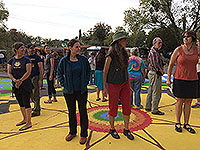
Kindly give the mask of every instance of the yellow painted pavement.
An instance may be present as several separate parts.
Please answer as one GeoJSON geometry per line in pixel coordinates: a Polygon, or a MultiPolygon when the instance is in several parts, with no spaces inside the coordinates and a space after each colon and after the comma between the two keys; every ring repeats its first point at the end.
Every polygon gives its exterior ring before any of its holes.
{"type": "MultiPolygon", "coordinates": [[[[143,130],[135,131],[134,132],[135,139],[132,141],[127,139],[123,134],[119,134],[121,138],[117,140],[112,138],[110,134],[107,137],[107,133],[93,131],[91,135],[91,139],[87,145],[79,145],[80,133],[80,129],[78,125],[78,134],[73,140],[69,142],[65,141],[65,137],[68,133],[68,121],[67,110],[65,102],[64,97],[58,97],[58,102],[51,104],[45,104],[42,102],[48,98],[45,96],[41,98],[41,106],[42,108],[40,116],[32,118],[33,127],[25,131],[19,132],[19,128],[14,125],[22,119],[19,109],[19,105],[15,104],[10,105],[10,113],[5,113],[0,115],[0,150],[81,150],[85,149],[98,150],[145,150],[157,150],[161,149],[174,150],[199,150],[200,148],[199,144],[200,138],[200,108],[192,109],[191,114],[190,124],[193,126],[197,133],[193,135],[183,129],[183,133],[178,133],[174,131],[175,115],[175,99],[169,96],[165,93],[163,93],[160,105],[161,106],[160,110],[166,113],[162,116],[152,115],[149,111],[148,113],[152,119],[152,124],[151,124],[143,130]]],[[[88,108],[100,105],[108,105],[108,102],[95,101],[96,97],[96,93],[89,93],[88,99],[89,101],[88,108]]],[[[147,94],[142,94],[142,104],[145,105],[147,94]]],[[[11,98],[8,96],[1,99],[11,98]]],[[[89,129],[89,136],[91,132],[89,129]]],[[[196,99],[192,102],[195,103],[196,99]]],[[[146,111],[143,108],[142,111],[146,111]]],[[[182,118],[182,124],[183,122],[183,116],[182,118]]]]}

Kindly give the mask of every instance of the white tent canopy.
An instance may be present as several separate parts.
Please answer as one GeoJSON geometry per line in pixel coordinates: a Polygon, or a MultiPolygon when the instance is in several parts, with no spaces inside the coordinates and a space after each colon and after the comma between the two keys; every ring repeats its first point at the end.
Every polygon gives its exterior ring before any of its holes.
{"type": "Polygon", "coordinates": [[[100,50],[102,48],[99,46],[92,46],[88,48],[86,49],[88,50],[100,50]]]}
{"type": "Polygon", "coordinates": [[[0,58],[4,58],[5,57],[3,53],[2,55],[0,52],[0,58]]]}

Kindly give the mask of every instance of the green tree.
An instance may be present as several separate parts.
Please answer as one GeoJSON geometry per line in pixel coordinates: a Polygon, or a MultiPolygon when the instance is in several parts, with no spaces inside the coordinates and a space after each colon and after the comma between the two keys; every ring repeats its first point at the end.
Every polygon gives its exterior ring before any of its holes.
{"type": "Polygon", "coordinates": [[[22,31],[18,32],[10,32],[9,30],[8,34],[9,32],[9,38],[11,39],[9,39],[12,45],[14,42],[23,42],[25,45],[31,42],[32,41],[31,37],[26,34],[26,33],[22,31]]]}
{"type": "Polygon", "coordinates": [[[115,32],[120,31],[125,31],[126,32],[124,28],[125,27],[119,26],[117,26],[114,30],[114,32],[110,32],[106,37],[104,41],[104,46],[110,46],[110,43],[111,45],[113,38],[112,40],[112,36],[113,36],[115,32]]]}
{"type": "Polygon", "coordinates": [[[139,31],[135,33],[131,33],[129,34],[128,43],[127,47],[146,47],[146,35],[145,31],[139,31]]]}
{"type": "MultiPolygon", "coordinates": [[[[7,9],[6,10],[5,5],[1,0],[0,3],[0,49],[3,49],[8,50],[8,47],[9,49],[11,45],[9,39],[9,35],[7,31],[7,27],[6,27],[5,23],[8,19],[9,13],[7,9]]],[[[7,59],[9,58],[11,57],[7,57],[7,59]]],[[[8,51],[7,52],[8,54],[8,51]]]]}
{"type": "Polygon", "coordinates": [[[9,35],[7,31],[4,29],[6,28],[0,27],[0,49],[5,49],[5,51],[8,47],[8,42],[9,44],[8,38],[9,40],[9,35]]]}
{"type": "Polygon", "coordinates": [[[114,31],[115,32],[119,31],[123,31],[126,32],[125,28],[122,26],[117,26],[114,31]]]}
{"type": "Polygon", "coordinates": [[[22,42],[26,45],[32,41],[32,40],[31,36],[27,35],[26,33],[22,31],[18,32],[4,31],[5,32],[4,35],[6,36],[2,37],[2,41],[5,41],[4,44],[1,44],[0,42],[1,47],[5,47],[3,48],[7,50],[7,55],[6,53],[7,59],[8,59],[12,57],[14,53],[12,50],[12,45],[16,42],[22,42]]]}
{"type": "Polygon", "coordinates": [[[181,36],[180,31],[179,29],[186,30],[191,30],[198,31],[200,27],[200,1],[198,0],[180,0],[180,1],[176,3],[172,0],[140,0],[140,5],[138,9],[131,8],[127,10],[124,11],[124,16],[125,14],[124,20],[125,24],[130,32],[140,31],[143,29],[164,28],[168,28],[175,37],[176,42],[180,44],[182,40],[181,36]]]}
{"type": "Polygon", "coordinates": [[[159,37],[163,40],[163,44],[161,50],[161,51],[165,57],[169,58],[170,56],[170,52],[171,52],[176,48],[178,44],[176,40],[175,39],[175,35],[174,37],[172,31],[168,28],[158,28],[160,29],[154,28],[156,29],[151,30],[148,35],[147,38],[147,47],[151,48],[153,44],[152,42],[155,37],[159,37]]]}
{"type": "Polygon", "coordinates": [[[85,45],[89,45],[89,41],[91,40],[90,35],[89,33],[84,32],[81,37],[80,39],[83,44],[85,45]]]}
{"type": "Polygon", "coordinates": [[[112,38],[113,34],[114,36],[114,32],[111,32],[111,33],[107,35],[105,40],[104,41],[104,46],[110,46],[110,44],[111,44],[113,39],[112,38]]]}
{"type": "Polygon", "coordinates": [[[93,33],[92,37],[94,37],[91,39],[98,41],[98,43],[100,46],[104,46],[104,40],[105,40],[107,35],[110,33],[112,28],[110,28],[112,27],[104,23],[99,22],[101,23],[97,23],[94,27],[93,29],[93,33]]]}
{"type": "Polygon", "coordinates": [[[99,22],[101,23],[97,23],[94,27],[95,28],[90,28],[90,30],[87,30],[89,31],[83,33],[80,39],[83,44],[86,45],[94,45],[105,46],[109,45],[108,42],[110,41],[106,39],[109,37],[110,33],[112,33],[111,31],[112,27],[104,23],[99,22]]]}
{"type": "MultiPolygon", "coordinates": [[[[132,31],[127,32],[123,26],[120,26],[116,27],[114,31],[116,32],[119,31],[123,31],[127,33],[128,37],[127,43],[128,41],[127,47],[143,47],[147,46],[145,44],[146,39],[146,35],[145,31],[139,31],[135,32],[137,31],[131,32],[132,31]]],[[[112,36],[114,34],[113,32],[112,36]]]]}
{"type": "Polygon", "coordinates": [[[0,3],[0,26],[4,28],[7,28],[5,24],[5,21],[9,20],[8,19],[9,13],[7,9],[6,10],[5,5],[1,0],[0,3]]]}

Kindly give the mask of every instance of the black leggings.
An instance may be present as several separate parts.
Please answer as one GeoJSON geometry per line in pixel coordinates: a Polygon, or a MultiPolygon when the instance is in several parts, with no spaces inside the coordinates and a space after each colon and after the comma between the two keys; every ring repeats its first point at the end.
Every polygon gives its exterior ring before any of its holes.
{"type": "Polygon", "coordinates": [[[49,79],[50,73],[47,73],[46,76],[48,88],[48,94],[49,98],[52,98],[52,94],[54,96],[56,96],[56,91],[54,85],[54,75],[51,81],[49,79]]]}
{"type": "Polygon", "coordinates": [[[20,106],[20,107],[31,108],[30,103],[30,97],[31,93],[23,90],[22,88],[17,89],[16,87],[14,91],[16,98],[16,99],[18,102],[20,106]]]}
{"type": "Polygon", "coordinates": [[[77,126],[76,109],[76,99],[78,102],[78,106],[80,114],[80,119],[81,133],[81,137],[87,137],[88,135],[87,128],[88,130],[88,123],[87,106],[86,108],[87,102],[87,97],[88,93],[86,92],[82,94],[80,93],[82,92],[74,92],[74,94],[64,94],[64,95],[67,105],[69,112],[69,122],[70,134],[76,134],[77,132],[77,126]]]}

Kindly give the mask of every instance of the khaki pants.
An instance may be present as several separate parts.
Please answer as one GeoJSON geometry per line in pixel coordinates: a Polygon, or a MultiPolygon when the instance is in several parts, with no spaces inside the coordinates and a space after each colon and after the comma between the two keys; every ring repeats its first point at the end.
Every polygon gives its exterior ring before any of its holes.
{"type": "Polygon", "coordinates": [[[148,75],[149,81],[149,85],[147,98],[146,103],[146,109],[151,109],[151,112],[155,112],[154,113],[158,111],[158,107],[161,97],[162,89],[161,91],[162,81],[162,76],[157,75],[155,71],[149,71],[148,75]]]}
{"type": "Polygon", "coordinates": [[[31,78],[32,82],[32,83],[34,87],[31,94],[31,100],[33,101],[34,105],[33,111],[36,112],[40,112],[40,92],[39,87],[40,89],[39,84],[39,76],[35,76],[31,78]]]}

